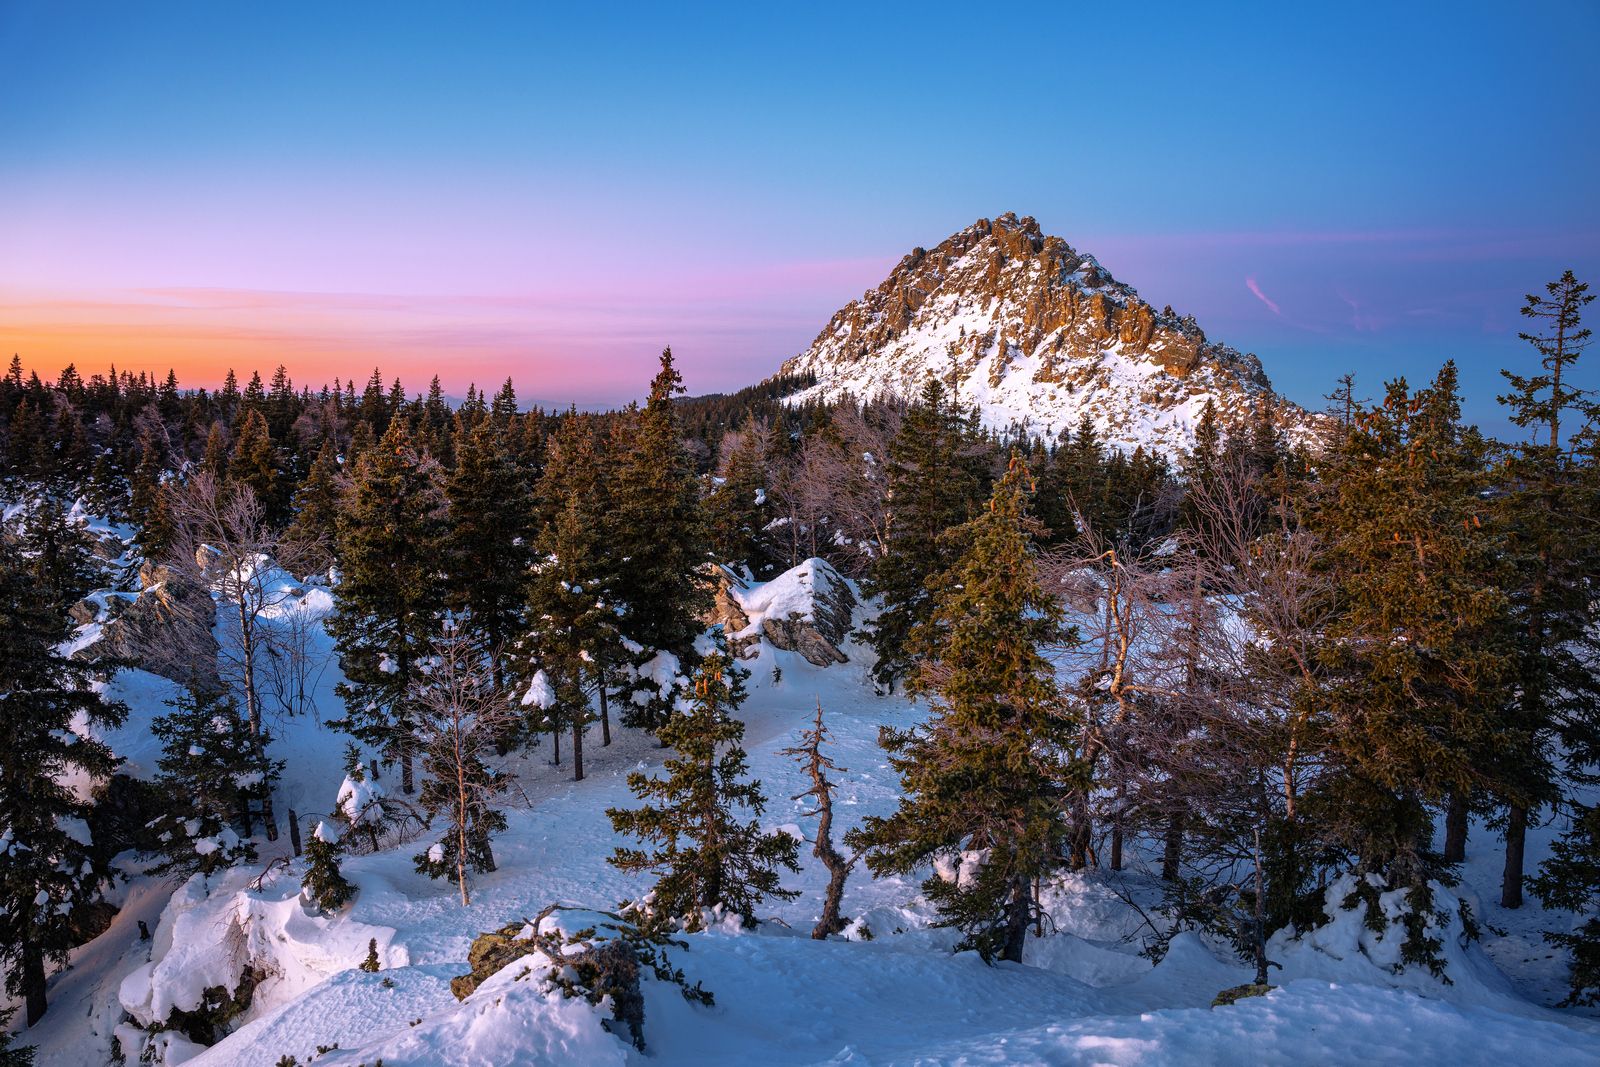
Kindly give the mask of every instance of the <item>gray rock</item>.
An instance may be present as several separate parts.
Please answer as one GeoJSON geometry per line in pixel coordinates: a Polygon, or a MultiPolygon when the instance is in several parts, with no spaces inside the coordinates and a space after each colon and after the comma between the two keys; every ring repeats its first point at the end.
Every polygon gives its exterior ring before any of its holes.
{"type": "Polygon", "coordinates": [[[216,689],[222,687],[216,666],[219,647],[211,628],[215,619],[215,603],[206,589],[163,566],[146,563],[140,569],[140,594],[104,626],[101,639],[78,654],[83,657],[106,656],[119,659],[183,685],[216,689]]]}

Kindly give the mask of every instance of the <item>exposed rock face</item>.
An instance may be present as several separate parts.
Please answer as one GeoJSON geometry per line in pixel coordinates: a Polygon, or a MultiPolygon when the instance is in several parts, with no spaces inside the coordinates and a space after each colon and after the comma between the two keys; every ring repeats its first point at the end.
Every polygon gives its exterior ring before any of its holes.
{"type": "Polygon", "coordinates": [[[737,591],[747,591],[752,584],[728,568],[718,566],[715,575],[716,584],[711,611],[704,620],[707,625],[721,626],[731,653],[739,659],[753,658],[756,654],[753,648],[760,642],[760,632],[750,627],[750,620],[743,607],[737,591]]]}
{"type": "Polygon", "coordinates": [[[709,624],[722,624],[732,653],[742,659],[754,658],[762,638],[775,648],[796,652],[813,665],[824,666],[849,662],[840,648],[851,634],[856,599],[846,582],[828,562],[813,557],[766,583],[752,585],[726,569],[720,569],[709,624]]]}
{"type": "Polygon", "coordinates": [[[1308,414],[1273,393],[1257,357],[1209,340],[1192,317],[1152,308],[1130,287],[1117,281],[1091,256],[1074,250],[1058,237],[1043,235],[1034,219],[1009,214],[981,220],[930,250],[914,249],[880,286],[839,311],[807,350],[784,364],[782,372],[816,374],[817,384],[801,396],[828,399],[915,394],[930,374],[953,384],[962,403],[979,405],[986,426],[1054,435],[1087,415],[1105,441],[1128,450],[1141,445],[1176,455],[1192,446],[1194,426],[1208,397],[1224,426],[1238,424],[1265,404],[1290,435],[1303,435],[1310,423],[1308,414]]]}
{"type": "Polygon", "coordinates": [[[140,595],[104,626],[100,640],[90,647],[93,654],[121,659],[180,684],[208,688],[221,688],[216,666],[219,647],[212,630],[216,610],[209,591],[166,567],[147,563],[140,566],[140,595]]]}

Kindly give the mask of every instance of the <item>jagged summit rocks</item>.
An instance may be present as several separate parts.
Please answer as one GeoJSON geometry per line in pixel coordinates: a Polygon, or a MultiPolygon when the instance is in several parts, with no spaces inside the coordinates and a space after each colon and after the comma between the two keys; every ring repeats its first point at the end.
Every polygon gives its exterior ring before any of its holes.
{"type": "Polygon", "coordinates": [[[1265,403],[1285,431],[1297,437],[1310,425],[1307,413],[1273,392],[1257,357],[1208,339],[1192,317],[1152,308],[1133,288],[1116,280],[1090,255],[1073,250],[1062,238],[1044,235],[1033,218],[1008,213],[980,220],[931,249],[914,248],[880,286],[840,309],[807,350],[784,363],[783,374],[814,374],[817,382],[801,396],[831,400],[843,397],[914,396],[927,376],[936,375],[954,387],[963,403],[978,405],[989,428],[1053,435],[1088,415],[1106,442],[1128,450],[1141,445],[1175,455],[1190,448],[1202,407],[1211,398],[1224,427],[1242,423],[1265,403]]]}

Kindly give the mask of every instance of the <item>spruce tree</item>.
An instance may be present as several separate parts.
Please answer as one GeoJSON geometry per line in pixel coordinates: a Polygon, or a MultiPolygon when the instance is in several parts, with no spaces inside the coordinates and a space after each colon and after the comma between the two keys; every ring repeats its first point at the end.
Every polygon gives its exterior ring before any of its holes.
{"type": "Polygon", "coordinates": [[[95,459],[84,494],[88,506],[94,513],[106,516],[116,522],[126,519],[128,500],[128,487],[118,471],[114,453],[109,449],[103,449],[95,459]]]}
{"type": "Polygon", "coordinates": [[[160,559],[166,554],[175,533],[173,520],[164,485],[164,452],[152,433],[141,438],[141,458],[131,480],[130,519],[137,529],[136,540],[141,553],[148,560],[160,559]]]}
{"type": "Polygon", "coordinates": [[[910,689],[932,699],[934,716],[920,728],[882,731],[882,743],[902,781],[903,797],[894,815],[870,818],[846,839],[865,856],[873,874],[908,874],[932,862],[947,860],[956,870],[934,874],[922,884],[943,925],[963,931],[961,947],[975,949],[985,958],[1021,962],[1027,926],[1034,914],[1033,883],[1057,866],[1065,832],[1060,813],[1065,784],[1073,778],[1073,730],[1045,650],[1070,638],[1057,603],[1039,584],[1034,539],[1039,529],[1028,510],[1029,470],[1015,455],[985,510],[945,540],[963,547],[953,566],[933,582],[934,612],[913,632],[912,647],[923,661],[910,689]]]}
{"type": "Polygon", "coordinates": [[[642,840],[646,849],[618,847],[609,862],[624,872],[656,875],[647,910],[656,922],[697,931],[719,911],[739,916],[746,926],[753,925],[755,907],[766,895],[788,900],[799,894],[781,887],[779,869],[798,872],[798,840],[785,832],[761,833],[759,820],[766,803],[758,781],[746,781],[747,759],[741,744],[745,726],[735,715],[745,696],[744,671],[721,649],[704,658],[694,678],[693,709],[674,716],[660,729],[660,736],[676,753],[664,762],[665,778],[632,772],[627,783],[644,805],[637,809],[607,809],[615,831],[642,840]],[[740,809],[749,813],[749,821],[741,820],[740,809]]]}
{"type": "MultiPolygon", "coordinates": [[[[607,531],[617,563],[614,591],[620,603],[619,628],[634,651],[635,666],[642,667],[663,652],[677,660],[681,674],[692,670],[695,660],[694,641],[704,628],[701,619],[710,606],[709,583],[703,569],[709,561],[694,465],[685,447],[673,397],[684,390],[669,349],[664,352],[645,407],[634,414],[633,432],[616,470],[612,499],[612,520],[607,531]]],[[[679,684],[641,674],[635,700],[628,703],[628,724],[656,731],[666,722],[680,689],[679,684]]]]}
{"type": "Polygon", "coordinates": [[[517,414],[517,401],[512,379],[508,377],[494,398],[490,408],[490,416],[503,430],[508,428],[517,414]]]}
{"type": "Polygon", "coordinates": [[[209,473],[221,484],[227,482],[229,462],[229,448],[226,431],[220,420],[212,423],[207,438],[200,468],[209,473]]]}
{"type": "Polygon", "coordinates": [[[1567,909],[1580,917],[1571,930],[1544,932],[1544,940],[1570,952],[1569,993],[1564,1006],[1600,1004],[1600,805],[1576,805],[1571,825],[1551,846],[1552,856],[1541,865],[1540,873],[1528,882],[1545,907],[1567,909]]]}
{"type": "Polygon", "coordinates": [[[251,408],[244,417],[234,444],[228,467],[229,484],[246,486],[252,490],[270,518],[276,521],[282,518],[279,489],[280,482],[277,455],[272,443],[266,418],[258,408],[251,408]]]}
{"type": "Polygon", "coordinates": [[[439,377],[435,375],[432,379],[422,412],[421,440],[429,453],[447,468],[453,469],[456,461],[454,447],[456,439],[452,432],[452,420],[439,377]]]}
{"type": "MultiPolygon", "coordinates": [[[[1383,404],[1356,417],[1355,429],[1329,463],[1330,488],[1313,518],[1329,548],[1324,560],[1334,576],[1339,604],[1320,653],[1332,679],[1324,694],[1331,724],[1323,775],[1306,803],[1328,843],[1355,856],[1359,871],[1375,875],[1390,888],[1409,888],[1414,913],[1432,908],[1428,880],[1449,877],[1431,846],[1431,810],[1453,793],[1491,784],[1490,755],[1495,747],[1517,744],[1502,716],[1509,652],[1500,535],[1485,518],[1486,445],[1473,430],[1460,426],[1454,365],[1446,364],[1430,388],[1412,394],[1403,379],[1389,383],[1383,404]]],[[[1435,962],[1421,939],[1412,936],[1405,949],[1407,962],[1435,962]]]]}
{"type": "Polygon", "coordinates": [[[1207,397],[1195,430],[1194,446],[1183,461],[1183,478],[1192,491],[1185,497],[1183,518],[1186,524],[1191,526],[1198,521],[1193,502],[1197,493],[1202,494],[1211,485],[1225,461],[1225,450],[1222,431],[1212,397],[1207,397]]]}
{"type": "Polygon", "coordinates": [[[35,1067],[36,1046],[14,1046],[15,1036],[8,1032],[7,1028],[16,1009],[7,1009],[0,1012],[0,1067],[35,1067]]]}
{"type": "Polygon", "coordinates": [[[302,892],[320,911],[330,912],[338,909],[355,897],[355,889],[343,875],[339,865],[340,844],[334,830],[320,820],[305,848],[305,872],[302,878],[302,892]]]}
{"type": "Polygon", "coordinates": [[[158,762],[157,789],[170,806],[152,825],[162,859],[152,870],[156,873],[176,872],[209,874],[235,864],[255,861],[257,852],[249,836],[252,805],[262,805],[283,765],[265,756],[265,738],[258,744],[234,702],[221,694],[189,691],[169,702],[172,712],[154,719],[150,730],[162,743],[163,753],[158,762]]]}
{"type": "Polygon", "coordinates": [[[769,434],[751,419],[738,433],[725,435],[723,443],[724,459],[720,480],[706,497],[705,506],[711,551],[718,562],[747,565],[754,576],[764,576],[772,571],[772,553],[768,550],[764,530],[772,516],[772,507],[767,503],[768,485],[766,454],[769,434]]]}
{"type": "Polygon", "coordinates": [[[940,535],[966,521],[977,505],[983,484],[970,447],[975,431],[971,415],[959,409],[940,380],[929,377],[917,401],[908,412],[889,452],[889,519],[884,551],[871,567],[866,592],[881,599],[881,608],[868,637],[877,655],[874,676],[880,685],[891,689],[914,664],[908,645],[911,633],[928,620],[934,610],[928,580],[954,563],[951,544],[940,535]]]}
{"type": "Polygon", "coordinates": [[[590,720],[588,691],[604,691],[610,682],[605,666],[619,661],[622,651],[612,599],[610,574],[615,565],[608,552],[602,528],[604,503],[596,473],[598,465],[590,432],[576,417],[565,420],[538,488],[543,506],[556,509],[537,538],[536,560],[527,587],[527,614],[530,624],[516,659],[522,684],[529,688],[538,672],[543,671],[551,700],[525,700],[529,704],[541,704],[552,730],[571,727],[575,781],[583,778],[583,746],[585,727],[590,720]]]}
{"type": "Polygon", "coordinates": [[[21,553],[40,588],[44,590],[53,609],[63,612],[87,595],[104,576],[104,569],[93,552],[93,541],[82,519],[67,512],[52,496],[41,497],[32,511],[13,519],[10,531],[14,549],[21,553]]]}
{"type": "Polygon", "coordinates": [[[90,843],[86,820],[90,810],[66,784],[72,777],[104,778],[111,774],[118,760],[104,744],[72,729],[77,719],[116,726],[126,713],[119,705],[106,704],[92,686],[92,665],[65,657],[59,650],[70,634],[67,620],[19,559],[0,558],[0,692],[0,961],[7,970],[7,992],[25,1000],[27,1024],[35,1024],[47,1009],[46,963],[63,962],[74,943],[79,909],[96,901],[111,874],[90,843]]]}
{"type": "Polygon", "coordinates": [[[456,466],[446,484],[450,521],[442,549],[447,573],[446,602],[458,618],[458,623],[477,639],[482,650],[491,655],[496,686],[504,688],[501,655],[522,628],[525,585],[530,561],[532,496],[528,482],[509,449],[502,426],[488,421],[465,435],[456,446],[456,466]]]}
{"type": "Polygon", "coordinates": [[[55,460],[50,488],[61,495],[76,495],[88,474],[91,461],[91,450],[81,415],[71,403],[58,405],[53,422],[53,437],[55,460]]]}
{"type": "Polygon", "coordinates": [[[284,540],[295,547],[295,552],[309,565],[323,571],[334,564],[339,514],[346,483],[340,469],[335,444],[331,439],[323,442],[306,478],[295,493],[291,510],[293,517],[284,535],[284,540]]]}
{"type": "Polygon", "coordinates": [[[14,481],[31,482],[37,480],[35,455],[41,441],[48,443],[50,435],[38,410],[25,396],[13,411],[8,429],[8,459],[6,472],[14,481]]]}
{"type": "Polygon", "coordinates": [[[1531,431],[1532,439],[1509,453],[1495,507],[1508,536],[1508,551],[1515,573],[1508,586],[1516,623],[1515,676],[1509,713],[1524,746],[1499,748],[1506,764],[1506,854],[1501,896],[1502,907],[1522,905],[1525,832],[1530,819],[1559,796],[1557,749],[1565,750],[1562,762],[1579,767],[1600,762],[1600,680],[1592,666],[1600,652],[1600,618],[1588,581],[1600,564],[1600,537],[1593,524],[1598,486],[1561,428],[1581,424],[1593,409],[1586,392],[1572,386],[1575,365],[1591,335],[1582,325],[1582,309],[1594,298],[1570,271],[1547,286],[1548,297],[1529,295],[1522,314],[1547,325],[1545,333],[1519,335],[1539,352],[1542,373],[1528,376],[1502,371],[1512,390],[1499,398],[1515,424],[1531,431]]]}
{"type": "Polygon", "coordinates": [[[338,542],[342,571],[328,630],[334,636],[346,679],[337,689],[348,710],[340,725],[362,741],[401,762],[403,791],[413,792],[414,717],[411,696],[444,606],[440,576],[441,550],[446,524],[446,504],[437,463],[417,453],[403,423],[397,421],[359,462],[345,507],[338,519],[338,542]]]}

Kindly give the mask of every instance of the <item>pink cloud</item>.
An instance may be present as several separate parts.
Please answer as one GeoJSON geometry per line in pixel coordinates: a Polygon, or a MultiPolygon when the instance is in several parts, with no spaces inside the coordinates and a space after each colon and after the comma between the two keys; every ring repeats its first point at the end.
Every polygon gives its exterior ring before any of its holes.
{"type": "Polygon", "coordinates": [[[1271,310],[1275,316],[1281,316],[1279,305],[1263,293],[1253,275],[1245,278],[1245,284],[1249,291],[1271,310]]]}

